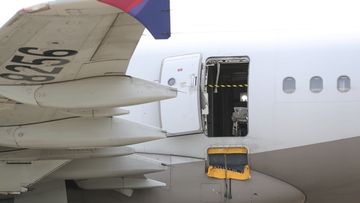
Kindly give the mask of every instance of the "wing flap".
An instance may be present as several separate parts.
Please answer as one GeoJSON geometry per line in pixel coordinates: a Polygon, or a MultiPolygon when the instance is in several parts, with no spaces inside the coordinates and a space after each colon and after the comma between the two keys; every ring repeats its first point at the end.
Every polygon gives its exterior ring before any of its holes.
{"type": "Polygon", "coordinates": [[[63,119],[74,117],[75,116],[64,112],[59,109],[41,108],[36,107],[22,104],[16,104],[11,102],[9,103],[0,104],[0,127],[16,126],[32,124],[37,123],[47,122],[47,121],[63,119]]]}
{"type": "Polygon", "coordinates": [[[161,187],[166,187],[166,184],[162,182],[150,179],[144,178],[146,177],[140,178],[130,178],[124,177],[126,178],[116,178],[100,179],[96,179],[82,180],[76,181],[80,188],[88,190],[97,190],[116,189],[145,189],[161,187]]]}
{"type": "Polygon", "coordinates": [[[57,171],[55,173],[51,174],[51,178],[64,179],[82,180],[87,179],[104,179],[122,177],[136,177],[151,173],[159,172],[167,170],[167,166],[156,160],[147,158],[143,156],[135,154],[126,156],[112,157],[92,159],[85,159],[75,160],[70,163],[57,171]]]}
{"type": "Polygon", "coordinates": [[[0,178],[0,193],[5,194],[18,194],[27,191],[29,186],[30,186],[37,182],[44,177],[54,171],[68,162],[68,160],[53,160],[51,161],[37,161],[26,163],[12,163],[0,162],[0,171],[1,169],[0,178]]]}
{"type": "Polygon", "coordinates": [[[113,60],[99,61],[86,63],[82,65],[78,74],[77,73],[77,78],[88,78],[100,75],[107,74],[116,73],[121,75],[125,75],[129,61],[125,59],[121,60],[119,59],[117,60],[113,60]]]}
{"type": "Polygon", "coordinates": [[[120,13],[117,17],[110,29],[103,39],[101,43],[91,60],[92,61],[117,60],[126,60],[130,59],[142,34],[144,30],[144,27],[133,19],[132,17],[125,13],[120,13]]]}

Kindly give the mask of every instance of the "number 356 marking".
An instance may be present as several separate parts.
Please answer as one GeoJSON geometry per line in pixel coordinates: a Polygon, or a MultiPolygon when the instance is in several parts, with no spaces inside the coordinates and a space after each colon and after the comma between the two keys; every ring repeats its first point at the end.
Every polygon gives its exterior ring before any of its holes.
{"type": "Polygon", "coordinates": [[[79,52],[72,50],[61,49],[51,50],[47,50],[42,53],[38,53],[39,48],[29,47],[24,47],[17,50],[21,53],[25,55],[15,55],[10,62],[15,63],[4,67],[12,73],[4,73],[0,74],[0,77],[11,80],[23,81],[34,82],[46,82],[56,79],[53,75],[58,74],[62,71],[63,67],[62,66],[67,64],[71,61],[63,58],[75,55],[79,52]],[[21,70],[30,70],[44,75],[25,75],[21,74],[21,70]],[[25,60],[26,55],[37,56],[40,57],[30,61],[25,60]],[[44,66],[41,68],[38,66],[44,66]]]}

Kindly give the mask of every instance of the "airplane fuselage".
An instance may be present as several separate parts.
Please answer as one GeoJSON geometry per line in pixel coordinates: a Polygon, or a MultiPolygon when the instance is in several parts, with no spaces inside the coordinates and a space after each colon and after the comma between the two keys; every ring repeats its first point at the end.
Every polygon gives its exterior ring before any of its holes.
{"type": "MultiPolygon", "coordinates": [[[[360,197],[360,162],[355,158],[360,151],[360,127],[358,123],[360,112],[360,57],[360,31],[349,23],[343,24],[331,15],[336,6],[324,11],[324,15],[317,18],[318,10],[322,6],[317,4],[309,10],[308,16],[299,18],[301,5],[294,5],[283,2],[288,10],[280,9],[275,13],[275,5],[263,5],[268,9],[260,9],[256,3],[244,1],[241,8],[205,1],[193,2],[173,1],[172,5],[174,9],[172,23],[174,27],[171,38],[167,40],[156,40],[147,32],[141,37],[125,74],[178,89],[177,98],[156,102],[126,107],[121,116],[105,119],[113,121],[124,119],[137,122],[132,129],[145,125],[155,127],[140,129],[136,133],[145,129],[148,134],[159,133],[156,138],[139,138],[126,144],[139,143],[117,151],[100,151],[97,157],[89,157],[86,150],[82,155],[67,151],[74,160],[47,176],[46,180],[54,180],[63,184],[63,180],[75,180],[77,186],[67,184],[69,202],[76,201],[85,203],[98,201],[107,202],[249,202],[331,202],[356,202],[360,197]],[[209,170],[212,166],[211,149],[227,151],[233,149],[246,151],[244,160],[249,163],[236,163],[235,169],[250,167],[250,175],[241,180],[211,177],[209,170]],[[144,174],[156,182],[137,183],[138,174],[144,174]],[[161,139],[164,131],[168,132],[166,138],[161,139]],[[262,14],[269,19],[258,18],[262,14]],[[79,201],[79,192],[84,198],[79,201]],[[338,28],[331,23],[337,23],[338,28]],[[117,192],[110,190],[116,188],[117,192]]],[[[89,128],[96,138],[99,129],[95,124],[89,128]]],[[[77,130],[77,122],[67,120],[64,126],[72,125],[77,130]]],[[[227,169],[227,157],[217,163],[227,169]]],[[[37,189],[40,193],[47,190],[45,182],[37,189]]],[[[117,145],[113,140],[105,139],[107,146],[117,145]]],[[[14,200],[29,202],[25,195],[14,200]]],[[[111,135],[117,136],[116,128],[112,125],[111,135]]],[[[344,14],[343,19],[356,19],[344,14]]],[[[94,116],[94,124],[101,120],[94,116]]],[[[126,129],[125,124],[118,129],[126,129]]],[[[61,158],[53,154],[51,158],[61,158]]],[[[78,142],[75,148],[84,143],[78,142]]],[[[113,73],[113,69],[104,75],[113,73]]],[[[118,56],[110,51],[112,56],[118,56]]],[[[54,143],[55,148],[60,143],[54,143]]]]}

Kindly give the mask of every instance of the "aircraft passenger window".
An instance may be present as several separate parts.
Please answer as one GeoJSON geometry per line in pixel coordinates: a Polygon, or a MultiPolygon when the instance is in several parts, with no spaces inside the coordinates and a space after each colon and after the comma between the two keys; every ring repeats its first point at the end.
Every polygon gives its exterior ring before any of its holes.
{"type": "Polygon", "coordinates": [[[337,87],[340,92],[348,92],[350,90],[351,86],[351,81],[349,77],[347,76],[340,76],[338,79],[337,83],[337,87]]]}
{"type": "Polygon", "coordinates": [[[310,83],[310,90],[314,93],[320,93],[323,89],[323,80],[322,78],[318,76],[315,76],[311,78],[310,83]]]}
{"type": "Polygon", "coordinates": [[[296,88],[296,82],[294,78],[292,77],[286,77],[283,81],[283,91],[288,94],[293,93],[295,92],[296,88]]]}
{"type": "Polygon", "coordinates": [[[205,104],[207,110],[203,111],[203,124],[205,131],[209,137],[247,136],[248,132],[248,85],[249,63],[249,57],[211,57],[206,62],[206,68],[204,72],[204,84],[202,91],[203,104],[205,104]]]}

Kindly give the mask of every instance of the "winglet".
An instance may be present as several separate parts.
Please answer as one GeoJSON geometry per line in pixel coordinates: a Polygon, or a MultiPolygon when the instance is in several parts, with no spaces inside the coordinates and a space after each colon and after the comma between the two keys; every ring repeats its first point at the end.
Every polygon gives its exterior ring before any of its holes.
{"type": "Polygon", "coordinates": [[[97,0],[110,5],[120,9],[129,14],[138,20],[148,29],[155,39],[167,39],[171,36],[170,15],[170,0],[97,0]]]}

